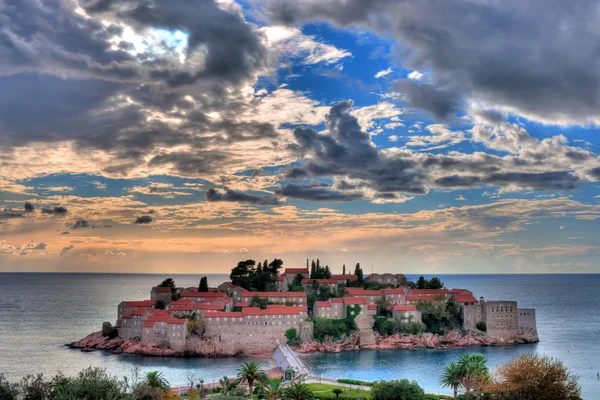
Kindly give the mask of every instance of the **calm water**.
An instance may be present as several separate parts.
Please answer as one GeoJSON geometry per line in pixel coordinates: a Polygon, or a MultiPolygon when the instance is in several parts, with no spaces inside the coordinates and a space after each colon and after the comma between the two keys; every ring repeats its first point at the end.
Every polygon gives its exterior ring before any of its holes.
{"type": "MultiPolygon", "coordinates": [[[[0,372],[15,380],[28,373],[41,372],[50,375],[60,371],[70,375],[87,366],[103,366],[116,375],[129,375],[136,365],[143,371],[161,369],[172,384],[185,384],[187,373],[192,372],[208,380],[218,379],[224,375],[235,376],[235,370],[244,359],[176,359],[113,355],[101,352],[85,353],[65,348],[62,344],[82,338],[89,333],[100,329],[102,321],[115,321],[117,303],[126,299],[143,299],[149,297],[149,288],[165,277],[152,275],[70,274],[0,274],[0,372]]],[[[365,380],[403,378],[415,379],[428,391],[438,391],[437,378],[443,365],[468,352],[482,352],[489,358],[491,366],[504,362],[516,354],[527,352],[543,353],[561,359],[574,372],[579,375],[585,399],[600,399],[600,382],[596,378],[600,365],[600,275],[447,275],[441,277],[447,287],[465,287],[471,289],[478,298],[481,294],[489,300],[512,299],[519,301],[519,307],[536,307],[539,334],[542,341],[538,344],[511,347],[441,350],[388,351],[367,351],[351,353],[313,355],[304,358],[316,373],[326,377],[345,377],[365,380]]],[[[197,285],[200,276],[176,275],[175,279],[178,285],[187,286],[197,285]]],[[[226,275],[211,275],[208,284],[215,285],[225,280],[226,275]]],[[[257,360],[267,366],[268,360],[257,360]]]]}

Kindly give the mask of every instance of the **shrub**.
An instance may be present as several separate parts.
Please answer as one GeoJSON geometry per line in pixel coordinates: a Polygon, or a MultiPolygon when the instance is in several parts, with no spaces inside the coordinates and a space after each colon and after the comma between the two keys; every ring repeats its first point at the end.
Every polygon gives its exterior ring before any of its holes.
{"type": "Polygon", "coordinates": [[[483,332],[487,332],[487,325],[485,321],[481,321],[477,323],[476,326],[477,329],[483,332]]]}
{"type": "Polygon", "coordinates": [[[314,324],[313,335],[314,340],[321,342],[327,337],[337,340],[350,335],[358,329],[353,319],[348,318],[346,319],[330,319],[318,317],[313,319],[314,324]]]}
{"type": "Polygon", "coordinates": [[[5,378],[3,374],[0,374],[0,399],[7,400],[16,400],[18,393],[18,389],[16,384],[12,384],[5,378]]]}
{"type": "Polygon", "coordinates": [[[377,317],[374,324],[373,329],[377,332],[382,336],[386,336],[396,334],[407,334],[416,335],[421,333],[424,328],[424,324],[411,320],[406,320],[398,318],[393,318],[377,317]]]}
{"type": "Polygon", "coordinates": [[[108,375],[105,369],[95,367],[89,367],[79,372],[76,377],[56,377],[54,380],[53,397],[59,399],[75,399],[98,400],[120,400],[126,395],[126,388],[124,383],[114,376],[108,375]]]}
{"type": "Polygon", "coordinates": [[[414,381],[410,381],[406,379],[401,380],[381,381],[374,382],[371,388],[371,398],[374,400],[425,400],[425,391],[414,381]]]}
{"type": "Polygon", "coordinates": [[[349,384],[353,385],[370,386],[372,385],[372,382],[364,381],[360,380],[350,379],[341,378],[336,381],[339,383],[349,384]]]}
{"type": "Polygon", "coordinates": [[[291,327],[285,331],[285,335],[288,340],[288,344],[296,344],[300,342],[298,335],[297,329],[293,327],[291,327]]]}

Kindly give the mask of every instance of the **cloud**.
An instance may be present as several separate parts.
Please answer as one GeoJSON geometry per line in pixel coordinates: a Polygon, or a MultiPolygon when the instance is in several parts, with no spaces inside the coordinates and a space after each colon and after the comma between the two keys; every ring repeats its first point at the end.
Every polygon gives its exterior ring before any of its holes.
{"type": "Polygon", "coordinates": [[[459,109],[460,100],[458,96],[453,92],[437,88],[432,85],[424,83],[418,83],[411,80],[398,81],[394,83],[394,90],[401,92],[404,96],[405,103],[409,106],[425,111],[437,120],[447,121],[453,117],[459,109]]]}
{"type": "Polygon", "coordinates": [[[135,193],[147,195],[154,195],[161,196],[165,198],[173,198],[177,196],[191,196],[191,193],[187,192],[180,191],[174,190],[173,184],[165,183],[151,183],[146,186],[135,186],[128,189],[128,193],[135,193]]]}
{"type": "Polygon", "coordinates": [[[399,137],[396,135],[391,135],[387,138],[392,142],[394,142],[398,141],[399,137]]]}
{"type": "Polygon", "coordinates": [[[39,189],[51,192],[58,192],[62,193],[67,192],[72,192],[73,190],[73,188],[69,186],[50,186],[46,187],[43,187],[39,189]]]}
{"type": "Polygon", "coordinates": [[[25,256],[29,254],[33,251],[45,250],[47,246],[46,243],[42,242],[36,243],[31,240],[26,244],[22,246],[16,246],[8,244],[6,241],[0,241],[0,255],[9,256],[13,255],[20,256],[25,256]]]}
{"type": "Polygon", "coordinates": [[[79,219],[72,223],[67,223],[66,226],[72,229],[78,229],[90,227],[90,224],[85,220],[81,218],[79,218],[79,219]]]}
{"type": "Polygon", "coordinates": [[[418,71],[413,71],[407,75],[408,78],[414,81],[420,81],[423,77],[424,75],[418,71]]]}
{"type": "Polygon", "coordinates": [[[91,184],[92,184],[97,188],[95,189],[101,190],[105,190],[107,187],[107,185],[99,181],[92,181],[91,184]]]}
{"type": "Polygon", "coordinates": [[[593,1],[583,4],[553,0],[536,0],[525,3],[517,0],[498,2],[474,2],[467,0],[445,1],[433,11],[425,1],[418,4],[388,0],[371,1],[353,0],[288,0],[270,2],[270,18],[276,22],[296,25],[316,21],[327,21],[338,27],[356,27],[373,31],[385,37],[392,35],[402,47],[402,64],[408,68],[431,71],[432,83],[435,87],[451,86],[451,92],[500,109],[546,123],[575,124],[600,123],[600,100],[595,93],[600,85],[600,71],[588,67],[598,63],[600,56],[594,49],[599,36],[591,27],[595,23],[596,5],[593,1]],[[464,18],[467,13],[470,17],[467,24],[464,18]]]}
{"type": "Polygon", "coordinates": [[[467,200],[463,195],[459,195],[453,200],[461,201],[465,201],[467,200]]]}
{"type": "Polygon", "coordinates": [[[60,251],[59,255],[62,256],[66,254],[71,251],[74,247],[73,245],[70,245],[65,247],[60,251]]]}
{"type": "Polygon", "coordinates": [[[42,208],[41,212],[43,213],[41,214],[61,215],[68,213],[68,209],[66,207],[60,206],[55,206],[57,207],[49,208],[42,208]]]}
{"type": "Polygon", "coordinates": [[[375,74],[374,77],[378,79],[386,76],[393,72],[393,69],[390,67],[385,70],[380,71],[375,74]]]}
{"type": "Polygon", "coordinates": [[[145,215],[137,217],[134,223],[139,224],[147,224],[153,222],[153,218],[150,216],[148,215],[145,215]]]}
{"type": "Polygon", "coordinates": [[[234,202],[247,203],[259,205],[276,205],[281,203],[281,200],[275,196],[258,196],[246,194],[244,193],[226,188],[224,191],[219,191],[213,188],[209,188],[205,193],[207,201],[212,202],[218,202],[222,201],[229,202],[234,202]]]}
{"type": "Polygon", "coordinates": [[[365,196],[359,192],[346,192],[335,190],[331,186],[327,185],[298,184],[288,183],[278,191],[279,194],[285,197],[314,201],[349,201],[362,199],[365,196]]]}

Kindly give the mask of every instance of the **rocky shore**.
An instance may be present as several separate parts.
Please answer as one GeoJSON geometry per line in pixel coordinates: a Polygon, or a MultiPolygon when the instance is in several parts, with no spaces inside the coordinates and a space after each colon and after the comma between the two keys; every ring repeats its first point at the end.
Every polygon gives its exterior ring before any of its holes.
{"type": "Polygon", "coordinates": [[[360,346],[359,333],[339,341],[335,341],[328,339],[322,343],[314,342],[308,342],[294,347],[295,352],[307,354],[318,352],[331,353],[338,353],[344,351],[396,349],[417,349],[421,348],[438,349],[465,347],[492,346],[499,346],[531,343],[535,343],[539,341],[537,332],[533,331],[521,332],[517,338],[509,340],[504,340],[495,338],[481,334],[469,333],[463,334],[458,331],[451,331],[443,335],[436,335],[429,333],[425,333],[418,335],[395,335],[384,337],[375,334],[375,344],[360,346]]]}

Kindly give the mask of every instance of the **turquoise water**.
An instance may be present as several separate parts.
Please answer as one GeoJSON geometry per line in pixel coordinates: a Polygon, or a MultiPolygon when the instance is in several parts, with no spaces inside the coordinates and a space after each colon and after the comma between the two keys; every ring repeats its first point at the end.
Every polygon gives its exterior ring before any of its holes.
{"type": "MultiPolygon", "coordinates": [[[[50,375],[60,371],[69,375],[87,366],[102,366],[118,376],[129,375],[136,365],[143,371],[161,369],[172,384],[185,384],[189,372],[208,380],[235,375],[235,369],[246,359],[236,358],[212,359],[176,359],[114,355],[101,352],[87,353],[65,348],[64,344],[81,338],[89,333],[100,329],[102,321],[115,321],[116,307],[121,300],[149,298],[149,288],[165,277],[154,275],[70,274],[0,274],[0,372],[15,380],[28,373],[41,372],[50,375]]],[[[516,299],[520,307],[536,307],[541,343],[511,347],[432,350],[369,351],[312,355],[304,358],[316,374],[332,378],[343,377],[368,380],[400,378],[416,379],[428,391],[438,391],[437,379],[442,366],[466,352],[482,352],[489,358],[491,366],[504,362],[517,353],[526,352],[544,353],[561,359],[574,372],[579,375],[585,399],[600,399],[600,381],[595,377],[600,370],[600,275],[451,275],[441,277],[448,287],[467,287],[478,297],[483,294],[487,299],[516,299]]],[[[199,276],[177,275],[175,279],[179,286],[198,285],[199,276]]],[[[225,280],[226,275],[209,275],[209,284],[215,285],[225,280]]],[[[256,360],[267,366],[269,360],[256,360]]]]}

